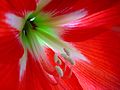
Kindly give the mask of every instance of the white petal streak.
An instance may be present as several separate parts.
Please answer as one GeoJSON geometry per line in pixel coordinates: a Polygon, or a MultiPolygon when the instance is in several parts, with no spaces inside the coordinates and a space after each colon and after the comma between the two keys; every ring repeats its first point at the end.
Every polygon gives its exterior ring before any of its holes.
{"type": "Polygon", "coordinates": [[[71,58],[73,58],[75,60],[80,60],[90,63],[90,62],[87,57],[83,55],[83,54],[79,52],[80,53],[72,52],[70,54],[71,58]]]}
{"type": "Polygon", "coordinates": [[[16,28],[18,30],[22,30],[24,23],[24,21],[22,17],[19,17],[11,13],[8,13],[4,16],[6,16],[6,18],[5,22],[11,26],[12,28],[16,28]]]}
{"type": "Polygon", "coordinates": [[[67,25],[72,22],[76,20],[78,20],[86,16],[87,15],[87,11],[85,9],[81,9],[81,10],[73,12],[69,14],[58,16],[53,18],[51,22],[52,24],[60,26],[64,26],[67,25]]]}
{"type": "Polygon", "coordinates": [[[19,80],[21,81],[23,76],[26,69],[27,57],[27,51],[24,51],[24,53],[21,59],[20,60],[19,65],[20,63],[20,71],[19,80]]]}

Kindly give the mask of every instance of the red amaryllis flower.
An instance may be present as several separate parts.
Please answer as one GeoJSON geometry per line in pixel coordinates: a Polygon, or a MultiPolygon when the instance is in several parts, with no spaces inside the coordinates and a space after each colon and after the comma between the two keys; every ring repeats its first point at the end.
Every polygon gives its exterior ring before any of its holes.
{"type": "Polygon", "coordinates": [[[120,5],[119,0],[0,0],[0,90],[119,90],[120,86],[120,70],[119,68],[120,64],[120,9],[119,11],[120,5]]]}

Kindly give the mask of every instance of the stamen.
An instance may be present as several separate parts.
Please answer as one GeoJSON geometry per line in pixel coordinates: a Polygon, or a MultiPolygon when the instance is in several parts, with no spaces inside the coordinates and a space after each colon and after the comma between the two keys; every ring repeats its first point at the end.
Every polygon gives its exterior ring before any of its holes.
{"type": "Polygon", "coordinates": [[[75,61],[73,60],[68,56],[64,54],[61,54],[62,57],[73,65],[75,65],[75,61]]]}
{"type": "Polygon", "coordinates": [[[68,49],[65,48],[63,49],[68,56],[70,55],[70,51],[69,53],[68,49]]]}
{"type": "Polygon", "coordinates": [[[66,59],[67,57],[67,55],[65,54],[61,54],[62,57],[66,59]]]}
{"type": "Polygon", "coordinates": [[[57,73],[61,76],[59,77],[63,77],[64,74],[62,69],[58,66],[55,66],[57,73]]]}
{"type": "Polygon", "coordinates": [[[58,57],[56,53],[54,56],[54,59],[55,63],[59,64],[60,65],[63,63],[61,61],[58,57]]]}
{"type": "Polygon", "coordinates": [[[67,60],[73,65],[75,65],[75,61],[73,60],[69,57],[67,57],[67,59],[65,60],[67,60]]]}

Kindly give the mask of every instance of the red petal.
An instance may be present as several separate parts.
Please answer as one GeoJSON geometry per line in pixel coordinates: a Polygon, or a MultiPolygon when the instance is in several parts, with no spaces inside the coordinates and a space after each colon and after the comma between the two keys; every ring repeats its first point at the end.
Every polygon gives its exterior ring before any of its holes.
{"type": "Polygon", "coordinates": [[[37,61],[36,63],[34,59],[32,59],[32,58],[30,54],[29,54],[27,62],[27,66],[26,69],[25,74],[19,88],[19,90],[42,90],[40,89],[46,90],[50,90],[51,87],[50,86],[47,79],[44,74],[40,67],[39,63],[37,61]]]}
{"type": "Polygon", "coordinates": [[[108,31],[92,39],[79,43],[74,43],[77,48],[90,60],[90,63],[84,62],[82,61],[78,61],[75,69],[73,70],[75,71],[77,76],[80,81],[81,85],[85,88],[85,90],[91,89],[92,90],[119,90],[120,86],[120,68],[119,70],[120,62],[120,33],[118,32],[112,31],[108,31]]]}
{"type": "Polygon", "coordinates": [[[63,1],[59,0],[52,0],[51,3],[50,3],[42,10],[45,11],[50,12],[54,12],[54,14],[55,16],[64,14],[72,12],[78,10],[85,8],[86,9],[89,11],[89,14],[103,10],[108,8],[118,2],[120,0],[100,0],[94,1],[96,0],[88,0],[90,1],[86,0],[61,0],[63,1]]]}
{"type": "Polygon", "coordinates": [[[60,33],[62,33],[62,37],[63,37],[65,41],[79,41],[88,39],[97,35],[109,29],[105,29],[107,28],[111,28],[111,27],[116,25],[120,23],[120,19],[119,16],[120,18],[119,6],[117,5],[109,9],[101,11],[102,12],[98,12],[83,18],[78,21],[75,21],[71,23],[66,24],[63,31],[60,33]],[[77,24],[71,27],[70,25],[73,24],[75,24],[76,22],[77,24]]]}
{"type": "Polygon", "coordinates": [[[96,27],[94,28],[81,29],[77,28],[74,30],[74,29],[63,34],[62,33],[62,37],[65,41],[70,42],[77,42],[87,40],[92,38],[108,30],[109,29],[106,29],[102,27],[96,27]]]}
{"type": "Polygon", "coordinates": [[[0,25],[0,63],[12,63],[14,61],[18,61],[21,57],[23,53],[23,49],[18,38],[18,32],[14,29],[9,27],[9,25],[7,25],[1,22],[0,25]]]}
{"type": "Polygon", "coordinates": [[[5,0],[0,0],[1,4],[0,2],[0,11],[3,10],[3,11],[10,10],[11,7],[10,6],[5,0]]]}
{"type": "Polygon", "coordinates": [[[11,63],[15,61],[15,62],[19,60],[21,57],[23,53],[23,49],[21,45],[18,37],[19,33],[16,29],[12,28],[7,24],[5,22],[5,18],[6,18],[4,14],[6,13],[4,11],[0,11],[0,19],[1,17],[0,22],[0,63],[11,63]]]}
{"type": "Polygon", "coordinates": [[[19,81],[19,76],[18,78],[19,74],[18,76],[19,72],[18,62],[16,63],[17,62],[10,64],[0,64],[0,90],[17,90],[19,81]]]}
{"type": "MultiPolygon", "coordinates": [[[[88,10],[89,14],[90,14],[104,10],[109,8],[113,6],[118,3],[119,3],[119,0],[96,0],[98,1],[92,0],[90,0],[86,2],[83,6],[84,7],[88,10]]],[[[79,6],[79,3],[76,5],[79,6]]],[[[83,1],[85,0],[80,0],[83,1]]]]}
{"type": "Polygon", "coordinates": [[[51,90],[83,90],[83,89],[80,84],[78,80],[74,74],[72,74],[72,76],[70,78],[62,79],[59,81],[59,84],[57,85],[57,87],[56,86],[53,87],[52,85],[52,88],[55,88],[51,90]],[[56,89],[55,89],[56,88],[56,89]]]}
{"type": "Polygon", "coordinates": [[[44,9],[43,7],[43,11],[47,12],[45,11],[50,12],[54,12],[55,16],[58,15],[64,14],[70,12],[71,10],[69,9],[73,7],[73,5],[74,5],[79,1],[77,0],[61,0],[63,1],[59,0],[52,0],[44,9]]]}
{"type": "Polygon", "coordinates": [[[36,9],[36,0],[1,0],[2,3],[0,3],[0,8],[3,10],[9,10],[7,11],[12,12],[20,16],[24,16],[27,12],[32,11],[36,9]]]}

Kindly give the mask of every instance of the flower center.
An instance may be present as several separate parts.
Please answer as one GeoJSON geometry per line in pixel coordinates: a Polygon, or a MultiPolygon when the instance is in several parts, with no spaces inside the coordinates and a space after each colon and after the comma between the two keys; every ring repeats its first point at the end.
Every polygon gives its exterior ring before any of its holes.
{"type": "MultiPolygon", "coordinates": [[[[24,27],[21,32],[21,40],[23,44],[24,50],[24,55],[26,51],[28,49],[34,58],[40,62],[42,60],[45,62],[43,63],[47,63],[47,66],[52,66],[48,64],[49,61],[46,54],[45,53],[45,49],[46,47],[52,49],[55,53],[54,57],[54,61],[56,64],[55,69],[56,69],[58,74],[62,77],[63,75],[63,71],[60,67],[61,63],[62,61],[67,62],[69,62],[69,64],[74,65],[75,63],[73,59],[72,59],[70,55],[71,55],[72,48],[67,48],[71,46],[70,45],[62,40],[60,38],[55,31],[55,30],[54,26],[50,25],[49,21],[51,17],[47,15],[48,16],[43,15],[45,16],[40,15],[34,16],[35,15],[30,15],[26,21],[24,27]]],[[[25,57],[23,54],[24,58],[21,59],[26,59],[25,57]]]]}
{"type": "MultiPolygon", "coordinates": [[[[69,43],[62,40],[58,33],[58,31],[62,29],[64,26],[69,25],[71,26],[70,22],[74,21],[81,18],[86,15],[86,11],[82,10],[76,11],[72,13],[67,14],[58,16],[54,16],[53,13],[55,11],[47,13],[42,12],[42,8],[52,0],[41,0],[37,7],[35,11],[30,14],[26,16],[26,18],[19,17],[13,14],[6,14],[7,20],[5,21],[13,27],[20,31],[20,34],[18,35],[21,43],[24,49],[24,51],[23,55],[20,59],[20,63],[19,61],[20,67],[20,80],[21,80],[23,76],[26,69],[26,65],[28,58],[28,52],[32,55],[33,59],[37,61],[40,65],[45,73],[47,73],[51,78],[51,76],[53,77],[55,76],[48,71],[54,72],[53,71],[57,72],[60,77],[63,77],[66,70],[66,67],[68,67],[71,69],[73,68],[71,67],[75,64],[75,60],[81,60],[79,59],[86,60],[86,59],[79,51],[74,48],[74,46],[69,43]],[[54,53],[53,58],[54,56],[54,64],[56,65],[51,64],[51,61],[49,61],[46,51],[45,52],[46,48],[50,48],[54,53]],[[63,65],[64,65],[65,69],[63,69],[63,65]],[[64,62],[66,64],[63,64],[64,62]]],[[[75,26],[75,24],[72,25],[75,26]]],[[[71,75],[71,72],[70,73],[71,75]]]]}
{"type": "Polygon", "coordinates": [[[73,59],[82,58],[80,57],[84,58],[73,46],[66,42],[62,40],[58,34],[57,34],[56,30],[59,30],[59,27],[57,27],[50,23],[50,22],[52,19],[52,17],[48,14],[44,13],[40,12],[42,13],[36,14],[38,15],[32,14],[27,18],[23,28],[20,35],[22,46],[23,44],[24,49],[24,53],[20,61],[20,77],[22,77],[24,73],[25,67],[26,69],[27,55],[28,50],[36,61],[37,60],[43,68],[46,67],[47,67],[48,70],[56,70],[56,71],[60,77],[63,77],[64,73],[66,69],[64,71],[61,67],[62,62],[66,63],[65,64],[65,69],[67,66],[71,69],[73,68],[71,67],[75,64],[75,60],[73,59]],[[54,61],[56,65],[54,67],[49,61],[45,51],[46,48],[50,48],[55,53],[54,56],[54,61]],[[52,69],[50,68],[53,67],[52,69]]]}
{"type": "Polygon", "coordinates": [[[28,30],[34,30],[36,26],[34,23],[34,20],[32,19],[28,19],[26,22],[22,31],[23,34],[27,37],[28,32],[30,31],[28,30]]]}

